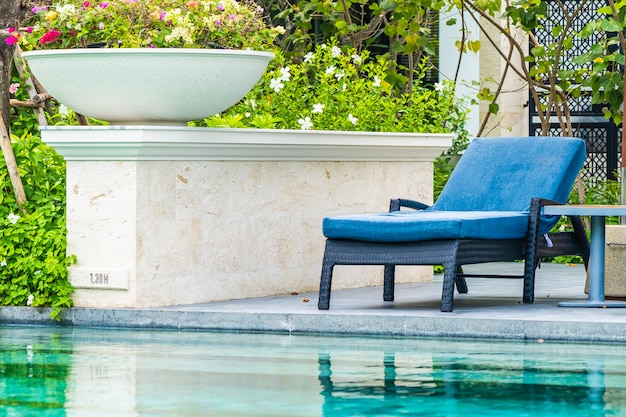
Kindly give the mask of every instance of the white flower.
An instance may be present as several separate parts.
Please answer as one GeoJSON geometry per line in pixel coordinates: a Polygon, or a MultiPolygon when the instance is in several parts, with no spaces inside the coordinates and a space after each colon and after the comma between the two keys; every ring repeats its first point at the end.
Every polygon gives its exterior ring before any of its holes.
{"type": "Polygon", "coordinates": [[[275,92],[279,92],[284,86],[284,85],[281,80],[282,79],[272,79],[270,82],[270,88],[272,88],[275,92]]]}
{"type": "Polygon", "coordinates": [[[4,267],[8,265],[7,264],[6,259],[2,259],[4,260],[0,261],[0,267],[4,267]]]}
{"type": "Polygon", "coordinates": [[[252,107],[252,109],[255,109],[257,104],[255,100],[253,99],[249,99],[251,100],[247,100],[244,102],[252,107]]]}
{"type": "Polygon", "coordinates": [[[342,71],[337,71],[339,72],[335,73],[335,77],[338,81],[342,79],[345,75],[346,74],[342,71]]]}
{"type": "Polygon", "coordinates": [[[313,107],[312,113],[322,113],[325,106],[324,104],[318,103],[316,104],[314,104],[313,107]]]}
{"type": "Polygon", "coordinates": [[[340,47],[336,46],[333,46],[331,49],[331,56],[334,58],[336,58],[340,56],[342,52],[340,47]]]}
{"type": "Polygon", "coordinates": [[[372,85],[375,87],[380,87],[381,83],[381,79],[379,77],[375,76],[374,79],[374,81],[372,85]]]}
{"type": "Polygon", "coordinates": [[[65,5],[57,7],[57,12],[60,16],[60,17],[64,19],[68,16],[74,15],[76,12],[76,7],[73,5],[65,5]]]}
{"type": "Polygon", "coordinates": [[[446,86],[442,83],[438,83],[440,82],[434,84],[434,86],[436,91],[440,92],[444,91],[445,87],[446,86]]]}
{"type": "Polygon", "coordinates": [[[344,83],[342,85],[342,90],[344,93],[347,89],[347,85],[348,84],[344,83]]]}
{"type": "Polygon", "coordinates": [[[356,125],[358,121],[358,119],[351,114],[348,115],[348,120],[354,125],[356,125]]]}
{"type": "Polygon", "coordinates": [[[354,63],[359,64],[361,64],[362,60],[361,56],[357,54],[353,54],[351,57],[354,63]]]}
{"type": "Polygon", "coordinates": [[[309,52],[305,55],[304,56],[304,62],[309,63],[311,63],[312,62],[314,57],[315,57],[314,53],[310,52],[309,52]]]}
{"type": "Polygon", "coordinates": [[[249,112],[245,112],[245,116],[246,118],[250,118],[251,117],[251,113],[249,112]]]}
{"type": "Polygon", "coordinates": [[[190,29],[180,26],[178,26],[173,28],[170,34],[165,35],[164,40],[168,43],[172,43],[178,40],[182,40],[186,44],[193,44],[193,39],[189,30],[190,29]]]}
{"type": "Polygon", "coordinates": [[[7,217],[9,221],[13,224],[17,223],[17,222],[20,218],[20,216],[12,213],[10,213],[7,217]]]}
{"type": "Polygon", "coordinates": [[[26,304],[28,306],[32,305],[32,304],[34,300],[34,295],[32,294],[31,293],[28,297],[26,304]]]}
{"type": "Polygon", "coordinates": [[[334,73],[336,69],[337,68],[333,65],[332,65],[326,69],[325,72],[325,73],[329,75],[334,73]]]}
{"type": "Polygon", "coordinates": [[[290,67],[284,67],[280,69],[281,76],[278,78],[282,81],[289,81],[291,75],[290,72],[290,67]]]}
{"type": "Polygon", "coordinates": [[[301,125],[301,129],[304,130],[310,130],[313,126],[313,124],[309,116],[306,116],[308,117],[298,119],[298,123],[301,125]]]}

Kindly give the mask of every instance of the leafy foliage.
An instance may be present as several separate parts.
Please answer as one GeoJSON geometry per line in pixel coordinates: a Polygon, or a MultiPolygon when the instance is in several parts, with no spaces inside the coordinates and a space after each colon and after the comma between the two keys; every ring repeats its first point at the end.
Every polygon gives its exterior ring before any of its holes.
{"type": "Polygon", "coordinates": [[[28,201],[22,209],[17,206],[4,159],[0,164],[0,187],[3,191],[0,195],[0,305],[13,305],[53,306],[52,317],[58,317],[61,308],[71,306],[73,288],[69,282],[67,267],[75,262],[75,256],[66,256],[65,193],[65,164],[63,158],[52,149],[42,143],[39,137],[26,133],[23,137],[12,136],[12,144],[28,201]]]}
{"type": "Polygon", "coordinates": [[[623,122],[623,113],[624,97],[623,93],[624,83],[624,52],[626,45],[624,34],[626,27],[626,2],[609,0],[608,5],[600,8],[596,12],[597,19],[589,21],[585,27],[579,32],[579,36],[584,39],[593,36],[600,41],[592,46],[589,50],[576,58],[574,62],[587,69],[586,77],[583,86],[591,88],[592,94],[592,104],[606,104],[604,116],[618,125],[623,122]]]}
{"type": "Polygon", "coordinates": [[[379,55],[385,54],[390,60],[402,65],[388,68],[387,81],[406,91],[410,90],[413,78],[422,59],[436,53],[438,40],[430,35],[433,27],[438,25],[439,11],[450,8],[453,3],[439,0],[403,0],[372,2],[364,0],[340,0],[336,1],[316,0],[302,0],[291,2],[280,0],[258,0],[271,14],[273,23],[285,27],[285,33],[278,39],[281,49],[296,57],[301,57],[311,48],[311,44],[326,42],[337,37],[342,45],[352,47],[361,53],[364,49],[379,55]]]}
{"type": "Polygon", "coordinates": [[[246,99],[223,114],[206,119],[207,126],[252,127],[325,130],[404,132],[455,133],[463,137],[467,135],[464,125],[467,112],[462,102],[455,98],[453,85],[449,83],[438,84],[434,87],[423,84],[423,75],[427,67],[423,62],[411,93],[403,93],[386,81],[387,69],[394,64],[384,57],[372,57],[367,50],[359,54],[355,49],[347,47],[341,48],[336,41],[319,45],[304,56],[303,62],[278,64],[284,59],[280,55],[273,68],[266,72],[264,80],[247,95],[246,99]]]}
{"type": "MultiPolygon", "coordinates": [[[[578,193],[573,190],[570,194],[569,201],[570,204],[589,204],[612,205],[619,204],[620,198],[620,183],[616,180],[604,180],[598,181],[584,180],[584,186],[586,190],[585,197],[585,201],[581,201],[578,193]]],[[[549,260],[558,263],[570,263],[579,264],[583,262],[581,257],[576,255],[559,256],[549,260]]],[[[571,225],[564,216],[555,227],[561,231],[571,230],[571,225]]],[[[610,216],[606,218],[606,224],[619,224],[619,217],[615,216],[610,216]]],[[[588,229],[586,234],[591,235],[588,229]]]]}
{"type": "Polygon", "coordinates": [[[32,8],[34,15],[27,24],[28,30],[24,33],[17,35],[25,49],[86,47],[91,44],[99,44],[132,48],[143,47],[174,47],[189,48],[208,47],[272,49],[273,40],[282,31],[280,27],[273,28],[265,23],[262,9],[252,1],[239,2],[232,0],[211,1],[203,0],[124,0],[102,1],[64,0],[32,8]]]}

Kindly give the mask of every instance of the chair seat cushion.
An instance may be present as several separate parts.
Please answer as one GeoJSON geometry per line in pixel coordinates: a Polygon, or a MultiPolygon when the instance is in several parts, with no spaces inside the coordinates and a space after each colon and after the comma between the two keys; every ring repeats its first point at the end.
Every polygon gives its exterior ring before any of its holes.
{"type": "Polygon", "coordinates": [[[441,239],[510,239],[523,238],[527,235],[529,212],[501,211],[443,211],[423,210],[421,211],[397,211],[384,213],[348,215],[324,218],[323,223],[323,234],[328,238],[338,238],[377,242],[408,242],[441,239]]]}

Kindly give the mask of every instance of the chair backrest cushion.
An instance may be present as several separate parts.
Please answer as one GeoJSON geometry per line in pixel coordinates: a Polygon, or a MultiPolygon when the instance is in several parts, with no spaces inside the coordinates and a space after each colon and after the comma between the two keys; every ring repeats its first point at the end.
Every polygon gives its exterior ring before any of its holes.
{"type": "Polygon", "coordinates": [[[477,138],[473,140],[463,154],[436,202],[430,209],[450,211],[492,211],[529,211],[531,198],[546,198],[562,203],[566,203],[578,173],[582,167],[586,157],[584,141],[578,138],[560,137],[516,137],[514,138],[477,138]]]}

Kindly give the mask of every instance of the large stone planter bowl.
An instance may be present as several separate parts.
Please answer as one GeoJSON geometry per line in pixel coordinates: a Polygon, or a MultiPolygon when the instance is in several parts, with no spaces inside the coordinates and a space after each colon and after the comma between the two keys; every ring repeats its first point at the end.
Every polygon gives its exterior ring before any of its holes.
{"type": "Polygon", "coordinates": [[[119,125],[142,125],[146,124],[179,125],[191,120],[197,120],[223,111],[236,103],[252,88],[262,75],[273,54],[268,52],[233,50],[195,49],[123,49],[105,48],[101,49],[77,49],[32,51],[23,53],[32,72],[51,95],[69,108],[81,114],[119,125]]]}

